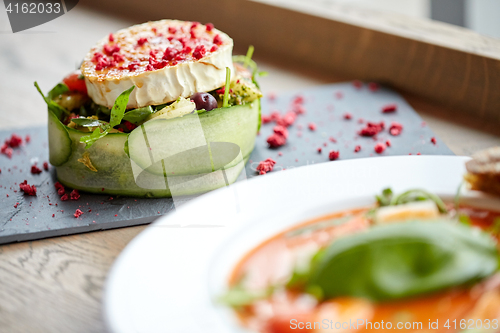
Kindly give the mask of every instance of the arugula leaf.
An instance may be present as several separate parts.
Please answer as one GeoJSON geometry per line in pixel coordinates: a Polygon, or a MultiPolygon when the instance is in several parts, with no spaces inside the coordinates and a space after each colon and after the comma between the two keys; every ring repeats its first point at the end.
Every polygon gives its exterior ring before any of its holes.
{"type": "Polygon", "coordinates": [[[62,83],[58,83],[55,87],[50,90],[47,96],[48,98],[52,100],[60,95],[69,91],[69,89],[66,84],[62,83]]]}
{"type": "Polygon", "coordinates": [[[311,271],[305,289],[326,299],[343,296],[359,297],[379,302],[400,299],[431,293],[453,287],[474,283],[495,273],[499,267],[499,254],[495,242],[488,233],[479,231],[472,232],[471,227],[447,219],[430,223],[416,221],[403,224],[399,223],[373,227],[367,232],[355,234],[338,239],[329,246],[311,267],[311,271]]]}
{"type": "Polygon", "coordinates": [[[48,97],[45,96],[41,90],[37,82],[35,80],[34,84],[36,88],[46,103],[48,107],[48,109],[54,113],[59,120],[61,120],[61,119],[64,114],[69,115],[69,111],[62,107],[58,104],[48,97]]]}
{"type": "Polygon", "coordinates": [[[117,98],[111,111],[111,119],[109,124],[105,124],[95,129],[92,135],[82,136],[79,141],[86,144],[85,148],[87,149],[91,147],[96,141],[105,136],[106,136],[113,127],[119,125],[125,113],[126,107],[127,106],[130,94],[135,87],[136,86],[132,86],[131,88],[121,93],[117,98]]]}
{"type": "Polygon", "coordinates": [[[398,195],[393,197],[391,200],[390,205],[397,205],[416,201],[431,200],[435,202],[438,208],[441,213],[447,213],[448,211],[443,201],[436,195],[427,191],[419,189],[412,189],[414,190],[409,190],[398,195]]]}
{"type": "Polygon", "coordinates": [[[147,106],[147,107],[140,108],[129,111],[124,114],[123,119],[137,125],[142,123],[146,118],[154,112],[151,106],[147,106]]]}
{"type": "Polygon", "coordinates": [[[393,193],[391,189],[392,188],[387,188],[383,190],[381,195],[376,195],[377,202],[378,202],[380,206],[386,206],[390,205],[392,197],[393,197],[393,193]]]}
{"type": "Polygon", "coordinates": [[[270,296],[274,291],[275,287],[271,286],[263,290],[251,291],[243,287],[241,280],[238,284],[232,287],[222,296],[218,298],[218,302],[229,306],[237,308],[251,304],[258,300],[264,299],[270,296]]]}
{"type": "Polygon", "coordinates": [[[80,126],[85,127],[102,127],[108,124],[107,122],[101,120],[89,118],[75,118],[71,120],[73,122],[80,126]]]}
{"type": "Polygon", "coordinates": [[[109,131],[110,127],[108,127],[102,132],[101,133],[101,128],[96,128],[92,134],[90,135],[84,136],[80,138],[80,142],[84,143],[86,144],[85,148],[87,149],[91,147],[97,140],[107,135],[109,131]]]}
{"type": "Polygon", "coordinates": [[[112,109],[111,108],[110,123],[110,127],[113,127],[120,124],[123,118],[128,103],[129,97],[135,86],[132,86],[132,87],[125,91],[120,94],[115,101],[115,102],[112,109]]]}

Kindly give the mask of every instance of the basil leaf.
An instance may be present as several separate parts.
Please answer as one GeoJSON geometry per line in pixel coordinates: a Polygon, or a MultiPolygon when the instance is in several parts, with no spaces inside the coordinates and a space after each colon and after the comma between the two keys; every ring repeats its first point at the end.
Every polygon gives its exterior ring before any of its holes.
{"type": "Polygon", "coordinates": [[[69,111],[62,107],[51,99],[43,94],[37,82],[35,80],[34,84],[36,88],[43,98],[47,105],[49,110],[53,112],[60,121],[61,119],[64,114],[69,115],[69,111]]]}
{"type": "Polygon", "coordinates": [[[47,96],[48,98],[52,100],[60,95],[69,91],[69,89],[66,84],[62,83],[58,83],[55,87],[50,90],[47,96]]]}
{"type": "Polygon", "coordinates": [[[84,136],[80,138],[80,142],[85,143],[86,145],[86,149],[90,148],[97,140],[107,135],[110,129],[119,124],[120,124],[125,112],[128,102],[130,94],[135,87],[133,86],[120,94],[115,101],[113,108],[111,110],[111,119],[109,124],[101,125],[100,128],[96,128],[91,135],[84,136]],[[101,129],[103,130],[101,133],[101,129]]]}
{"type": "Polygon", "coordinates": [[[109,124],[106,122],[101,120],[88,118],[75,118],[71,120],[73,122],[80,126],[85,127],[102,127],[109,124]]]}
{"type": "Polygon", "coordinates": [[[132,110],[129,111],[124,114],[123,119],[137,125],[142,123],[150,114],[154,113],[152,108],[151,106],[147,106],[147,107],[140,108],[132,110]]]}
{"type": "Polygon", "coordinates": [[[109,126],[104,126],[106,127],[102,133],[100,129],[101,128],[96,128],[92,134],[85,136],[84,136],[80,138],[80,142],[84,143],[86,144],[85,148],[87,149],[91,147],[97,140],[107,135],[109,131],[109,126]]]}
{"type": "Polygon", "coordinates": [[[110,123],[110,127],[118,126],[121,122],[125,113],[126,108],[129,100],[129,97],[135,86],[132,86],[132,87],[125,91],[120,94],[116,99],[112,109],[111,108],[110,123]]]}
{"type": "Polygon", "coordinates": [[[475,282],[492,275],[498,269],[499,257],[496,245],[490,234],[469,227],[459,223],[444,220],[433,222],[411,222],[372,227],[368,232],[351,235],[335,241],[323,251],[312,266],[306,289],[327,298],[343,296],[360,297],[375,301],[384,301],[400,299],[438,291],[448,288],[475,282]]]}

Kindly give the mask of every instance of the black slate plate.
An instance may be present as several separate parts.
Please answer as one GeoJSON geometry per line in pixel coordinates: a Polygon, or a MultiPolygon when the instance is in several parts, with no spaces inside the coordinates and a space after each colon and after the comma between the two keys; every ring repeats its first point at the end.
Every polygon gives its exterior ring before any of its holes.
{"type": "MultiPolygon", "coordinates": [[[[357,89],[350,82],[317,87],[298,92],[283,93],[273,98],[266,97],[262,99],[262,114],[269,114],[277,109],[283,114],[290,110],[291,101],[298,95],[303,96],[306,113],[298,116],[293,126],[289,127],[289,136],[287,144],[277,149],[269,149],[265,139],[272,133],[274,124],[263,124],[254,149],[246,168],[247,179],[258,175],[255,171],[259,161],[271,157],[277,161],[274,171],[323,162],[336,163],[328,161],[329,150],[340,151],[340,159],[375,156],[374,147],[377,142],[391,141],[391,146],[383,152],[382,156],[394,155],[425,154],[448,155],[452,153],[439,138],[434,145],[430,140],[434,135],[412,108],[396,93],[383,87],[374,92],[368,89],[366,84],[357,89]],[[358,136],[357,132],[366,124],[359,122],[360,117],[365,121],[384,122],[388,125],[395,120],[404,126],[402,134],[396,137],[391,136],[386,130],[377,135],[377,139],[358,136]],[[381,114],[381,108],[388,103],[397,103],[398,109],[395,113],[381,114]],[[353,115],[352,120],[346,120],[342,117],[347,111],[353,115]],[[308,127],[309,123],[316,124],[316,131],[311,131],[308,127]],[[355,153],[353,148],[360,144],[361,150],[355,153]],[[322,147],[322,152],[318,154],[317,147],[322,147]],[[329,138],[334,137],[336,144],[329,138]]],[[[117,197],[81,193],[80,200],[61,201],[54,186],[56,179],[53,167],[37,175],[30,174],[30,166],[36,162],[39,167],[48,160],[47,131],[45,127],[39,127],[0,132],[0,143],[15,133],[25,138],[29,134],[31,141],[16,149],[11,159],[0,154],[0,244],[63,235],[149,223],[193,197],[176,198],[175,202],[171,199],[149,199],[117,197]],[[25,196],[19,189],[19,184],[25,180],[37,187],[37,196],[25,196]],[[73,215],[77,208],[85,213],[77,219],[73,215]]]]}

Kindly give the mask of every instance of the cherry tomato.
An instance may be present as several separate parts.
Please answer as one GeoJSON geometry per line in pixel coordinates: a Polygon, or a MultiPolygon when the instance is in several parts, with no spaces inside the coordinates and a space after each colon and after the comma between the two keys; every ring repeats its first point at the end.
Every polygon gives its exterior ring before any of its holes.
{"type": "Polygon", "coordinates": [[[86,95],[87,93],[87,89],[85,84],[85,80],[84,80],[80,70],[76,70],[65,77],[62,81],[63,83],[67,85],[70,91],[76,91],[86,95]]]}

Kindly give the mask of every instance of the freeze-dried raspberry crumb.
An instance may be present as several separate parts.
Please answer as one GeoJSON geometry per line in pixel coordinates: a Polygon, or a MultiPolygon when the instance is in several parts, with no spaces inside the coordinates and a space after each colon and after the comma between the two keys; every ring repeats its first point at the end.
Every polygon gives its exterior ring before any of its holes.
{"type": "Polygon", "coordinates": [[[342,99],[343,97],[343,93],[341,91],[337,91],[335,94],[335,97],[338,99],[342,99]]]}
{"type": "Polygon", "coordinates": [[[76,209],[75,213],[73,214],[75,218],[77,218],[81,216],[83,214],[84,214],[80,209],[76,209]]]}
{"type": "Polygon", "coordinates": [[[356,145],[358,146],[355,146],[354,152],[356,152],[356,153],[360,151],[361,150],[361,146],[360,145],[356,145]]]}
{"type": "Polygon", "coordinates": [[[286,142],[286,138],[281,135],[275,133],[268,137],[267,142],[271,148],[276,148],[281,146],[285,144],[286,142]]]}
{"type": "Polygon", "coordinates": [[[49,170],[49,167],[48,162],[44,162],[43,165],[44,170],[47,171],[49,170]]]}
{"type": "Polygon", "coordinates": [[[39,168],[38,167],[35,163],[35,165],[32,165],[31,168],[31,173],[34,174],[39,174],[43,171],[39,168]]]}
{"type": "Polygon", "coordinates": [[[389,133],[393,136],[397,136],[401,134],[403,128],[402,124],[396,122],[392,122],[390,127],[389,129],[389,133]]]}
{"type": "Polygon", "coordinates": [[[80,195],[78,191],[79,190],[73,189],[71,193],[70,194],[70,199],[73,200],[78,200],[80,197],[80,195]]]}
{"type": "Polygon", "coordinates": [[[352,114],[348,112],[346,112],[343,116],[344,119],[348,120],[352,119],[352,114]]]}
{"type": "Polygon", "coordinates": [[[26,135],[25,140],[26,143],[28,143],[32,140],[31,139],[30,135],[26,135]]]}
{"type": "Polygon", "coordinates": [[[315,123],[310,123],[309,122],[308,127],[311,131],[315,131],[317,127],[315,123]]]}
{"type": "Polygon", "coordinates": [[[56,182],[54,185],[57,190],[62,189],[60,188],[64,189],[64,187],[60,182],[56,182]]]}
{"type": "Polygon", "coordinates": [[[55,214],[52,214],[52,217],[55,217],[55,214]]]}
{"type": "Polygon", "coordinates": [[[340,154],[339,155],[339,151],[333,151],[333,150],[329,152],[329,160],[332,161],[338,159],[340,154]]]}
{"type": "Polygon", "coordinates": [[[385,126],[384,123],[385,122],[376,123],[368,122],[364,128],[363,127],[359,133],[359,135],[364,136],[373,136],[377,134],[383,130],[385,126]]]}
{"type": "Polygon", "coordinates": [[[22,143],[22,138],[19,136],[15,134],[12,134],[10,138],[5,141],[5,142],[8,146],[12,148],[16,148],[20,146],[22,143]]]}
{"type": "Polygon", "coordinates": [[[27,180],[24,180],[24,182],[19,184],[20,190],[24,192],[24,194],[31,196],[36,196],[37,189],[36,188],[34,185],[29,185],[27,182],[27,180]]]}
{"type": "Polygon", "coordinates": [[[206,31],[209,32],[213,30],[214,29],[214,25],[211,23],[207,23],[206,26],[206,31]]]}
{"type": "Polygon", "coordinates": [[[386,147],[387,146],[383,143],[377,143],[374,148],[375,152],[379,154],[380,154],[385,151],[386,147]]]}
{"type": "Polygon", "coordinates": [[[301,105],[299,104],[296,104],[292,105],[292,111],[296,113],[297,115],[304,114],[306,113],[306,109],[301,105]]]}
{"type": "Polygon", "coordinates": [[[216,35],[213,40],[213,42],[214,44],[219,46],[223,44],[222,37],[221,39],[220,35],[216,35]]]}
{"type": "Polygon", "coordinates": [[[368,89],[373,92],[378,91],[380,87],[378,83],[374,82],[370,82],[368,85],[368,89]]]}
{"type": "Polygon", "coordinates": [[[361,89],[363,85],[363,83],[362,82],[358,80],[354,80],[352,83],[355,88],[357,89],[361,89]]]}
{"type": "Polygon", "coordinates": [[[334,143],[338,142],[337,141],[334,137],[329,137],[329,141],[330,141],[334,143]]]}
{"type": "Polygon", "coordinates": [[[391,141],[389,140],[386,141],[386,146],[389,147],[391,147],[391,141]]]}
{"type": "Polygon", "coordinates": [[[206,53],[206,50],[204,45],[197,45],[193,53],[193,57],[198,60],[204,57],[206,53]]]}
{"type": "Polygon", "coordinates": [[[1,146],[0,150],[0,154],[1,153],[5,155],[9,158],[11,158],[13,153],[13,149],[9,147],[7,143],[5,143],[1,146]]]}
{"type": "Polygon", "coordinates": [[[288,131],[286,127],[279,125],[278,125],[273,128],[274,133],[275,133],[284,137],[285,139],[288,138],[288,131]]]}
{"type": "Polygon", "coordinates": [[[304,97],[300,95],[298,95],[293,99],[292,103],[295,104],[303,104],[304,102],[304,97]]]}
{"type": "Polygon", "coordinates": [[[58,195],[62,196],[63,195],[65,194],[65,189],[63,188],[59,188],[57,191],[58,195]]]}
{"type": "Polygon", "coordinates": [[[14,208],[17,208],[19,204],[19,202],[16,202],[15,206],[14,204],[14,208]]]}
{"type": "Polygon", "coordinates": [[[262,175],[273,170],[274,166],[277,163],[271,158],[267,158],[266,160],[259,162],[259,164],[256,169],[259,174],[262,175]]]}
{"type": "Polygon", "coordinates": [[[430,142],[434,144],[434,146],[437,142],[437,141],[435,137],[432,137],[430,141],[432,141],[430,142]]]}
{"type": "Polygon", "coordinates": [[[65,195],[62,195],[60,199],[62,200],[60,201],[67,201],[69,199],[68,194],[63,194],[65,195]]]}
{"type": "Polygon", "coordinates": [[[295,122],[296,118],[296,114],[293,112],[287,112],[284,116],[277,120],[277,124],[283,126],[288,127],[292,125],[295,122]]]}
{"type": "Polygon", "coordinates": [[[392,113],[396,111],[397,111],[397,105],[395,104],[389,104],[382,107],[382,113],[392,113]]]}
{"type": "Polygon", "coordinates": [[[261,116],[262,124],[265,124],[269,123],[273,121],[271,117],[272,116],[265,115],[263,115],[261,116]]]}
{"type": "Polygon", "coordinates": [[[322,148],[320,146],[318,149],[317,147],[317,152],[320,153],[322,152],[322,148]]]}

